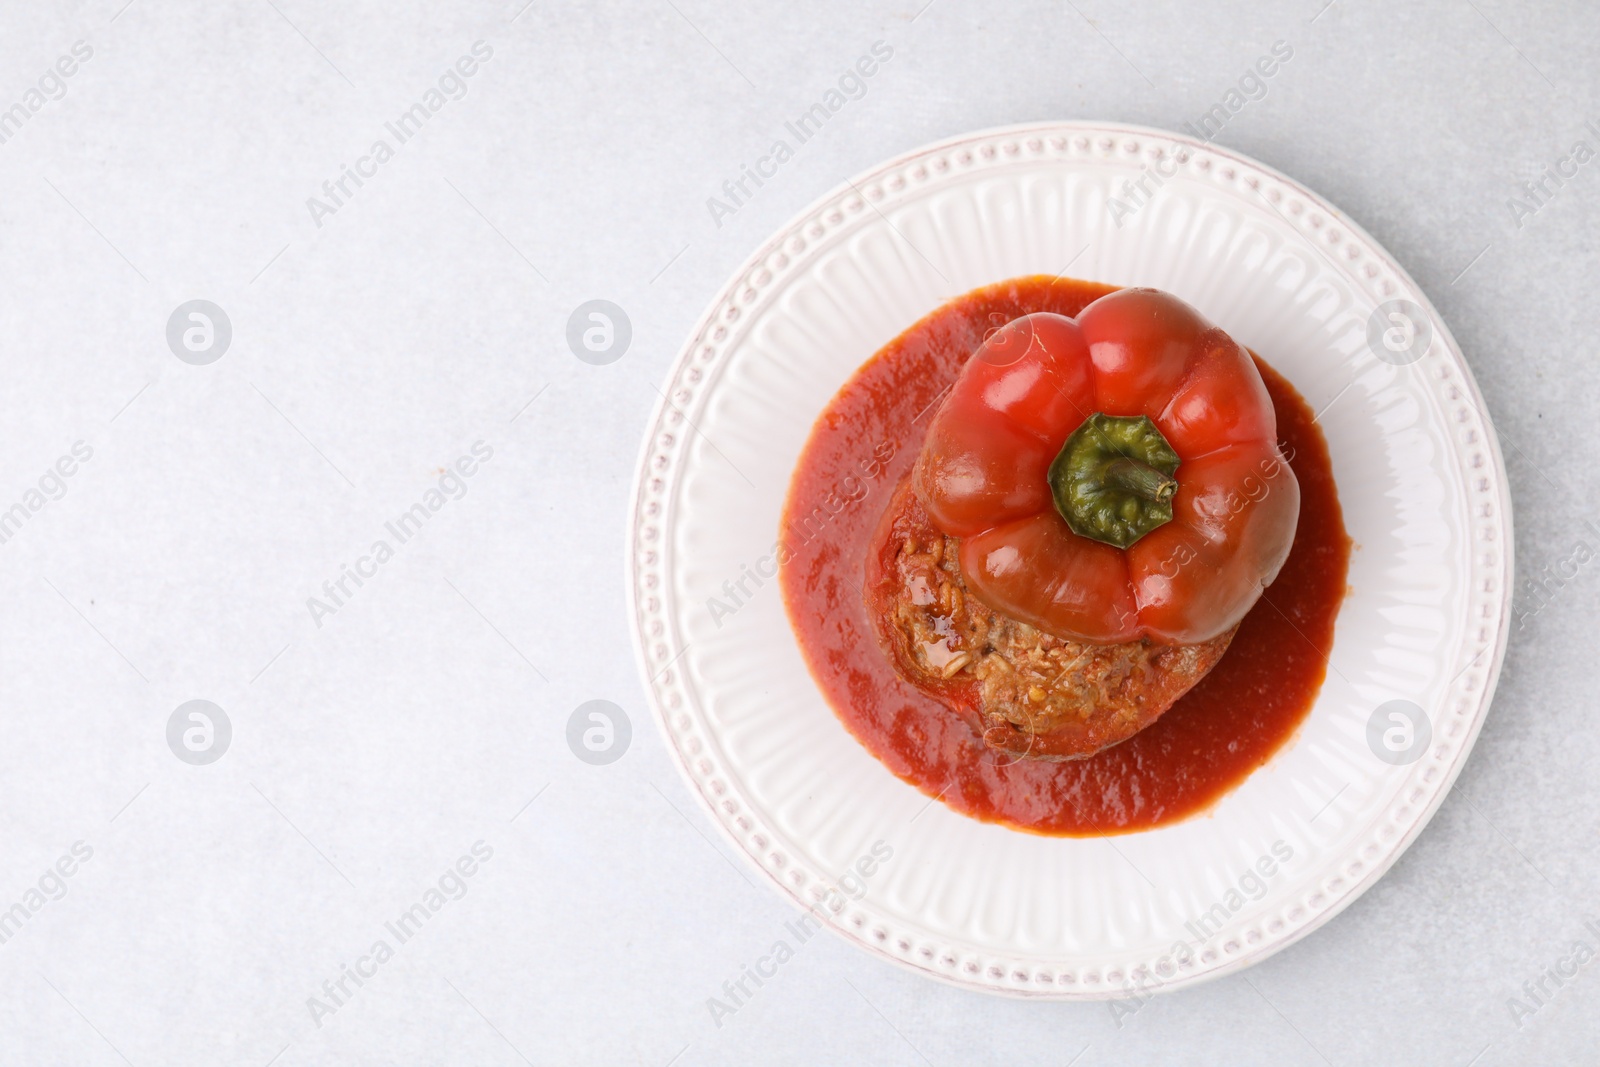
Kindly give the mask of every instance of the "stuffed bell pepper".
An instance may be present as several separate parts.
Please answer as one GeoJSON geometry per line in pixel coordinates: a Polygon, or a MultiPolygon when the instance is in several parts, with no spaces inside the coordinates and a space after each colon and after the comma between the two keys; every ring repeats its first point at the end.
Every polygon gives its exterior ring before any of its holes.
{"type": "Polygon", "coordinates": [[[1294,538],[1300,503],[1299,485],[1277,442],[1275,411],[1251,355],[1187,304],[1156,289],[1123,289],[1095,300],[1074,319],[1046,312],[1020,317],[994,331],[967,362],[933,419],[916,466],[885,514],[868,568],[867,595],[879,636],[905,678],[956,710],[977,716],[988,746],[1021,759],[1079,759],[1124,740],[1153,722],[1218,662],[1241,621],[1282,567],[1294,538]]]}

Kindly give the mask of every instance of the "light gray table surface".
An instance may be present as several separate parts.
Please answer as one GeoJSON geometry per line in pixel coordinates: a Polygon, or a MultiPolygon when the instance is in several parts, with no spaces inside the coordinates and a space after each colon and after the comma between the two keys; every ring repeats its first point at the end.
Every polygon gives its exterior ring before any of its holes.
{"type": "Polygon", "coordinates": [[[829,5],[686,1],[326,4],[302,0],[10,0],[0,13],[0,126],[0,508],[26,511],[0,547],[0,909],[23,905],[0,949],[0,1063],[7,1064],[893,1064],[1593,1064],[1600,1031],[1600,965],[1587,963],[1534,1006],[1523,986],[1600,937],[1593,634],[1600,581],[1589,556],[1600,551],[1595,322],[1600,162],[1565,163],[1577,141],[1599,150],[1600,13],[1592,5],[1468,0],[1197,4],[943,0],[829,5]],[[706,1001],[776,938],[794,909],[742,867],[686,791],[648,714],[623,606],[624,515],[639,441],[674,353],[724,278],[776,227],[849,175],[927,141],[995,124],[1084,117],[1177,128],[1208,110],[1278,41],[1294,54],[1217,138],[1315,188],[1368,230],[1416,277],[1456,334],[1501,432],[1514,497],[1519,575],[1569,574],[1539,602],[1523,595],[1497,699],[1457,790],[1388,877],[1323,929],[1252,970],[1114,1014],[1106,1004],[1019,1003],[947,988],[819,936],[732,1018],[713,1019],[706,1001]],[[864,90],[733,214],[715,219],[706,202],[880,40],[894,50],[864,90]],[[613,701],[633,725],[622,759],[590,767],[568,749],[568,717],[588,700],[613,701]],[[615,363],[580,362],[566,343],[568,315],[593,298],[624,308],[633,338],[615,363]],[[222,309],[232,336],[216,361],[192,366],[168,344],[168,320],[192,298],[222,309]],[[479,458],[389,559],[360,563],[372,544],[479,442],[479,458]],[[220,707],[211,764],[190,765],[174,709],[199,698],[220,707]],[[417,133],[402,142],[388,128],[479,43],[417,133]],[[443,878],[443,906],[403,942],[385,931],[443,878]],[[1558,165],[1569,174],[1534,200],[1523,185],[1558,165]],[[368,978],[324,991],[364,958],[368,978]]]}

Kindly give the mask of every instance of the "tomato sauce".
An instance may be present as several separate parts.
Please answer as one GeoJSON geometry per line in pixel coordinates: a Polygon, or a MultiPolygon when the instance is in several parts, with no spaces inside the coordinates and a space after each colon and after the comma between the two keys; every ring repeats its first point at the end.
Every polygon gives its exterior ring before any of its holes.
{"type": "Polygon", "coordinates": [[[987,748],[969,722],[903,681],[874,636],[861,588],[872,535],[895,487],[915,462],[933,410],[985,333],[1021,315],[1045,310],[1071,316],[1115,287],[1039,276],[987,286],[950,302],[912,326],[868,361],[831,401],[817,421],[792,480],[780,535],[780,581],[792,625],[812,673],[836,713],[858,741],[898,776],[962,814],[1041,834],[1083,836],[1133,832],[1172,823],[1204,810],[1270,759],[1294,733],[1309,711],[1325,676],[1337,613],[1345,593],[1350,542],[1344,527],[1327,447],[1310,408],[1286,379],[1256,359],[1276,410],[1280,443],[1300,484],[1302,503],[1293,548],[1278,577],[1246,618],[1219,665],[1150,727],[1123,743],[1084,760],[1059,763],[1015,760],[987,748]]]}

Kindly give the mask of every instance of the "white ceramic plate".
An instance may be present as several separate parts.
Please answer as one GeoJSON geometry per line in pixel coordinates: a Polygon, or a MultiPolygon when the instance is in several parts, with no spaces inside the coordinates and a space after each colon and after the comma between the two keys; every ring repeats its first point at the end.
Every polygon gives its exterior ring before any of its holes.
{"type": "Polygon", "coordinates": [[[640,662],[663,734],[690,786],[727,837],[779,889],[867,950],[939,979],[994,993],[1060,999],[1124,997],[1130,989],[1177,986],[1243,968],[1307,934],[1370,887],[1419,833],[1454,781],[1482,725],[1502,660],[1509,618],[1512,529],[1506,476],[1485,408],[1456,344],[1417,286],[1372,239],[1316,195],[1252,159],[1165,132],[1111,124],[1054,123],[979,132],[903,155],[845,184],[766,242],[719,293],[679,356],[643,447],[629,523],[629,602],[640,662]],[[1092,281],[1158,287],[1178,294],[1282,371],[1321,414],[1354,552],[1326,682],[1308,720],[1282,752],[1206,814],[1149,833],[1083,840],[1035,836],[968,819],[897,779],[853,739],[821,696],[794,641],[775,579],[744,580],[747,597],[731,617],[708,608],[730,580],[769,566],[789,479],[814,419],[846,379],[883,344],[944,301],[982,285],[1022,275],[1063,273],[1092,281]],[[1410,731],[1383,706],[1399,699],[1424,709],[1410,731]],[[1412,301],[1412,326],[1376,313],[1392,300],[1412,301]]]}

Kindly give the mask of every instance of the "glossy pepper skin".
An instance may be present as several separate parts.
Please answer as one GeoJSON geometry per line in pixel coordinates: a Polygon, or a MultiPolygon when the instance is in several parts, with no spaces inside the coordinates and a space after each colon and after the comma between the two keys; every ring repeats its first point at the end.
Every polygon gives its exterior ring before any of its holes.
{"type": "Polygon", "coordinates": [[[915,489],[939,530],[962,539],[959,562],[970,591],[990,608],[1064,639],[1107,644],[1147,639],[1166,644],[1197,644],[1234,627],[1275,577],[1292,545],[1300,503],[1299,486],[1277,443],[1275,411],[1250,354],[1183,301],[1155,289],[1124,289],[1101,297],[1072,319],[1047,312],[1024,316],[995,331],[968,361],[934,418],[913,475],[915,489]],[[1171,520],[1154,523],[1124,548],[1076,534],[1056,506],[1050,470],[1070,437],[1096,415],[1148,418],[1177,457],[1171,520]]]}

